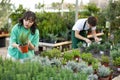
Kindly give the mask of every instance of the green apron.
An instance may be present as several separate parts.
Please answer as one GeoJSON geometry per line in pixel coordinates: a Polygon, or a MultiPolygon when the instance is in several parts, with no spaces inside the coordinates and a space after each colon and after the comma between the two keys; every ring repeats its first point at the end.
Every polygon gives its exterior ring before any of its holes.
{"type": "MultiPolygon", "coordinates": [[[[84,43],[82,42],[87,43],[83,40],[79,39],[75,37],[75,32],[76,31],[72,30],[72,48],[74,49],[78,48],[77,44],[80,42],[81,42],[84,43]]],[[[88,31],[84,30],[86,24],[86,20],[83,27],[83,30],[79,32],[80,35],[84,37],[87,37],[87,32],[88,31]]]]}

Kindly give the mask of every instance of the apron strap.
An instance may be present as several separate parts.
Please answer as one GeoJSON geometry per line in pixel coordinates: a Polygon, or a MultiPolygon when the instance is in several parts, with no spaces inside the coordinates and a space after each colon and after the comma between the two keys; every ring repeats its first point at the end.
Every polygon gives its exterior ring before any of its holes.
{"type": "Polygon", "coordinates": [[[84,22],[83,29],[84,31],[86,23],[87,20],[84,22]]]}

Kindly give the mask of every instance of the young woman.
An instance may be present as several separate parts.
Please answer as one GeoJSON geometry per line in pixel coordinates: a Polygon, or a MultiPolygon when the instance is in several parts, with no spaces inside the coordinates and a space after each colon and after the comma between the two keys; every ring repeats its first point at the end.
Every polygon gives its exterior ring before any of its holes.
{"type": "Polygon", "coordinates": [[[75,48],[73,49],[78,48],[77,44],[80,42],[82,42],[83,44],[83,42],[87,43],[91,43],[91,39],[90,41],[87,37],[87,33],[85,32],[89,29],[91,29],[93,36],[95,40],[95,41],[99,41],[99,39],[96,35],[96,27],[97,21],[95,17],[94,16],[90,16],[90,17],[82,19],[79,19],[75,24],[72,29],[72,48],[75,48]]]}
{"type": "Polygon", "coordinates": [[[14,60],[23,60],[28,58],[32,58],[34,55],[34,51],[35,47],[37,47],[39,43],[39,32],[37,28],[36,21],[36,16],[34,12],[28,11],[26,12],[25,12],[23,16],[19,19],[19,23],[18,23],[12,28],[10,36],[10,44],[8,48],[8,52],[7,56],[8,58],[12,58],[14,60]],[[29,31],[30,33],[30,34],[28,38],[29,39],[28,41],[28,45],[29,49],[28,47],[28,52],[23,54],[21,51],[20,47],[19,44],[20,46],[19,36],[21,32],[23,32],[27,34],[29,31]]]}

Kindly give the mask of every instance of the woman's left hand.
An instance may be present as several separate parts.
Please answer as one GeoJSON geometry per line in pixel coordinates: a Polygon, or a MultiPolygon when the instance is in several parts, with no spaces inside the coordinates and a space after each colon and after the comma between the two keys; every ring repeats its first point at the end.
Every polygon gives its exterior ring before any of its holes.
{"type": "Polygon", "coordinates": [[[34,50],[35,47],[34,46],[29,39],[28,43],[29,49],[34,50]]]}

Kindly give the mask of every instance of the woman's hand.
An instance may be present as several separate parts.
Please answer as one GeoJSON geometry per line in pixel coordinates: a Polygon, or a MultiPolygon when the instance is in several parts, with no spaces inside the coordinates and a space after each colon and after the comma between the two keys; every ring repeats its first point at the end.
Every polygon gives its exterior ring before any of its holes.
{"type": "Polygon", "coordinates": [[[17,44],[16,48],[22,53],[21,49],[19,44],[17,44]]]}
{"type": "Polygon", "coordinates": [[[34,50],[35,47],[34,46],[31,42],[29,39],[28,44],[29,49],[34,50]]]}

